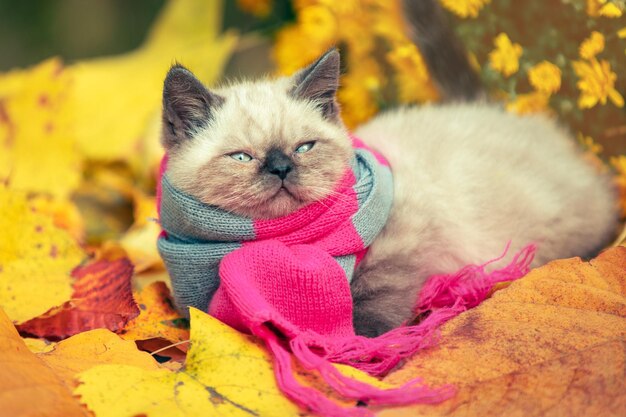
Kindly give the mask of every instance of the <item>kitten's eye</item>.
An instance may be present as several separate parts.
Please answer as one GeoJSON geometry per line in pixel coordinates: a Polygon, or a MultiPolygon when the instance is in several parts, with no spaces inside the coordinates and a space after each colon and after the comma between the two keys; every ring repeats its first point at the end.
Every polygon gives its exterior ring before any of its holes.
{"type": "Polygon", "coordinates": [[[316,142],[314,141],[310,141],[312,142],[308,142],[301,145],[294,151],[297,153],[303,153],[307,152],[313,148],[316,142]]]}
{"type": "Polygon", "coordinates": [[[244,152],[236,152],[228,155],[230,156],[230,157],[238,161],[243,162],[248,162],[252,160],[253,159],[252,156],[244,152]]]}

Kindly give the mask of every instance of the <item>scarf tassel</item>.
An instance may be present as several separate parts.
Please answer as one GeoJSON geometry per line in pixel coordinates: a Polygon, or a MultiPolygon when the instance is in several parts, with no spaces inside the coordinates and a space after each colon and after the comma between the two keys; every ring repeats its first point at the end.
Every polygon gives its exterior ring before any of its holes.
{"type": "Polygon", "coordinates": [[[285,335],[264,323],[249,326],[252,333],[263,340],[274,358],[276,379],[279,387],[288,397],[302,407],[320,415],[331,417],[371,417],[373,412],[363,407],[343,407],[329,399],[321,391],[303,385],[294,378],[293,357],[306,369],[316,371],[333,390],[342,397],[370,405],[405,405],[418,403],[427,404],[441,403],[455,394],[454,387],[447,385],[431,389],[420,379],[415,379],[402,386],[388,389],[382,389],[344,375],[331,363],[341,363],[353,366],[372,375],[385,375],[401,361],[419,350],[435,345],[438,328],[445,322],[483,301],[495,283],[517,279],[527,273],[536,249],[534,245],[529,245],[520,251],[507,266],[489,273],[485,270],[487,266],[503,258],[509,250],[509,243],[502,256],[481,265],[470,265],[453,274],[432,276],[426,284],[421,294],[417,312],[429,311],[429,315],[417,325],[397,328],[374,339],[358,336],[335,339],[326,339],[303,332],[291,338],[286,346],[285,335]]]}
{"type": "Polygon", "coordinates": [[[254,334],[265,342],[274,359],[276,380],[279,387],[289,398],[300,406],[313,412],[326,417],[373,417],[372,411],[358,406],[344,407],[334,402],[321,392],[313,388],[305,386],[298,382],[294,376],[292,361],[293,356],[305,369],[317,371],[324,381],[338,394],[346,399],[363,402],[368,405],[384,404],[389,405],[404,405],[416,403],[438,403],[452,397],[455,393],[453,386],[445,386],[434,389],[427,387],[420,379],[416,379],[402,386],[388,389],[382,389],[344,375],[328,360],[315,353],[302,337],[295,337],[290,342],[288,351],[280,342],[279,337],[266,326],[262,325],[253,330],[254,334]]]}

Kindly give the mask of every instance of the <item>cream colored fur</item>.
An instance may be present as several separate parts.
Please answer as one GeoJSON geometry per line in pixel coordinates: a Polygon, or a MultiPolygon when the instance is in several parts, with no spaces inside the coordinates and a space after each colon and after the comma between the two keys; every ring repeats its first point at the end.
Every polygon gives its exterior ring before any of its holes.
{"type": "Polygon", "coordinates": [[[226,99],[223,106],[217,110],[211,123],[196,133],[193,138],[171,153],[168,173],[173,184],[204,202],[236,213],[253,217],[276,217],[288,214],[307,204],[327,196],[341,176],[351,157],[352,151],[346,130],[342,125],[326,121],[311,102],[295,99],[287,93],[292,86],[292,79],[282,78],[274,81],[244,82],[213,91],[226,99]],[[281,184],[277,177],[261,172],[266,154],[273,149],[279,149],[292,157],[297,165],[294,174],[287,177],[284,183],[293,196],[279,195],[273,198],[281,184]],[[313,149],[305,154],[293,154],[294,150],[298,145],[311,140],[318,141],[313,149]],[[234,160],[227,155],[242,151],[254,157],[251,162],[242,163],[234,160]]]}
{"type": "Polygon", "coordinates": [[[372,247],[368,262],[408,251],[415,257],[418,269],[426,275],[452,271],[469,263],[481,263],[500,255],[508,241],[512,241],[511,254],[529,243],[535,243],[539,249],[532,265],[539,265],[551,259],[589,255],[607,242],[615,231],[616,215],[614,192],[607,177],[599,175],[594,167],[584,161],[570,137],[551,120],[543,116],[518,116],[510,114],[495,105],[470,103],[400,109],[380,116],[355,131],[364,141],[384,154],[393,168],[395,184],[394,210],[385,230],[372,247]]]}
{"type": "MultiPolygon", "coordinates": [[[[468,264],[480,264],[499,256],[508,242],[512,243],[507,261],[514,252],[531,242],[538,246],[534,266],[556,258],[591,255],[611,239],[616,225],[615,195],[607,177],[600,175],[582,157],[567,134],[547,117],[512,115],[491,104],[472,103],[402,108],[377,117],[357,130],[356,135],[384,154],[391,164],[395,183],[395,197],[390,219],[356,272],[352,285],[355,306],[355,326],[359,334],[376,335],[411,319],[418,292],[426,277],[438,273],[451,273],[468,264]]],[[[345,167],[350,147],[347,133],[341,124],[324,118],[311,102],[290,97],[294,81],[288,77],[275,81],[247,82],[214,91],[225,99],[223,106],[215,111],[209,124],[187,142],[171,150],[168,174],[173,184],[209,204],[214,204],[231,211],[255,217],[269,217],[287,214],[307,203],[324,198],[345,167]],[[271,199],[277,184],[267,182],[259,171],[267,149],[278,147],[287,153],[302,140],[319,140],[304,160],[297,160],[299,175],[294,182],[301,200],[271,199]],[[225,155],[238,151],[248,152],[257,160],[254,164],[241,164],[225,155]]]]}

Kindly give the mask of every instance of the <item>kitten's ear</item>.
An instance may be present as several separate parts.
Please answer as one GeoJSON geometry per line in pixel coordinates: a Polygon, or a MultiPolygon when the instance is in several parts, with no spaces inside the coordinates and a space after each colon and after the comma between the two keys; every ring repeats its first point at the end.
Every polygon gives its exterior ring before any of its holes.
{"type": "Polygon", "coordinates": [[[293,76],[294,82],[294,87],[291,93],[293,97],[316,101],[324,116],[329,119],[334,120],[339,118],[339,108],[336,98],[336,93],[339,86],[340,66],[340,55],[336,48],[332,48],[311,65],[299,71],[293,76]]]}
{"type": "Polygon", "coordinates": [[[163,125],[162,142],[164,146],[168,150],[186,140],[190,139],[194,131],[205,126],[210,121],[213,111],[223,104],[224,98],[211,92],[188,70],[182,66],[177,64],[170,69],[164,82],[163,97],[163,125]]]}

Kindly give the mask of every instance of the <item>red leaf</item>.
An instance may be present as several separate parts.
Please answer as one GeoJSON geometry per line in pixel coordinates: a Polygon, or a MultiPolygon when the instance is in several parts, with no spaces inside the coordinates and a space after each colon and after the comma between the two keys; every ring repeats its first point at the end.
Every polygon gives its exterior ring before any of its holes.
{"type": "Polygon", "coordinates": [[[106,328],[113,331],[120,329],[130,320],[139,315],[139,310],[132,296],[130,279],[133,273],[133,267],[128,259],[119,259],[114,261],[102,260],[75,268],[71,275],[76,279],[72,299],[57,307],[51,309],[42,315],[17,326],[21,334],[56,340],[65,338],[81,332],[97,328],[106,328]]]}

